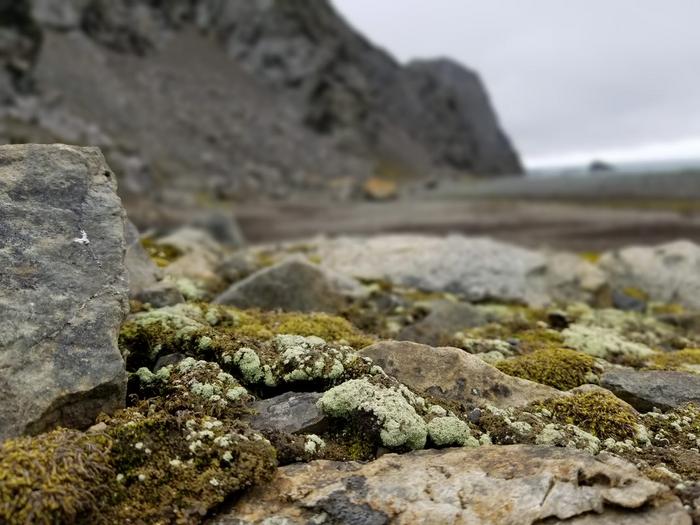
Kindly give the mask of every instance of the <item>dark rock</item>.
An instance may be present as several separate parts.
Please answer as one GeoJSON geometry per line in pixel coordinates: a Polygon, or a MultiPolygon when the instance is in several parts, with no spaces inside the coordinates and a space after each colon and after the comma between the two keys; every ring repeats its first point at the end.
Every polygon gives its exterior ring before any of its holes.
{"type": "Polygon", "coordinates": [[[274,266],[261,270],[234,284],[214,301],[219,304],[233,305],[242,308],[259,308],[265,310],[281,309],[287,311],[313,312],[311,311],[336,313],[348,305],[349,299],[361,296],[365,292],[360,283],[351,278],[336,274],[300,259],[294,258],[282,262],[274,266]]]}
{"type": "Polygon", "coordinates": [[[154,371],[158,371],[158,370],[167,366],[174,365],[185,359],[187,357],[185,354],[177,353],[173,353],[159,357],[154,367],[154,371]]]}
{"type": "Polygon", "coordinates": [[[432,302],[428,305],[429,311],[428,315],[419,321],[402,329],[398,334],[397,339],[416,342],[431,345],[440,345],[451,339],[457,331],[482,325],[488,322],[488,315],[474,305],[467,303],[442,300],[432,302]]]}
{"type": "Polygon", "coordinates": [[[612,303],[613,307],[622,310],[629,311],[646,312],[647,301],[643,298],[630,293],[624,290],[614,289],[612,292],[612,303]]]}
{"type": "Polygon", "coordinates": [[[141,290],[131,297],[144,304],[148,304],[154,308],[158,308],[175,305],[185,301],[182,292],[173,283],[166,281],[162,281],[141,290]]]}
{"type": "Polygon", "coordinates": [[[700,402],[700,375],[696,374],[676,371],[639,371],[631,369],[620,369],[607,372],[601,376],[601,386],[609,390],[641,412],[647,412],[657,408],[664,410],[675,408],[689,402],[700,402]]]}
{"type": "Polygon", "coordinates": [[[107,166],[99,150],[58,145],[52,146],[27,145],[0,147],[0,288],[0,388],[3,394],[0,406],[0,439],[25,433],[38,433],[56,426],[88,427],[100,412],[111,412],[125,402],[126,378],[123,361],[117,346],[117,332],[128,308],[128,284],[124,263],[125,241],[125,216],[116,192],[115,176],[107,166]]]}
{"type": "Polygon", "coordinates": [[[144,290],[157,284],[163,277],[162,271],[156,266],[140,242],[140,237],[137,229],[131,222],[127,220],[125,231],[125,238],[127,246],[125,257],[125,263],[128,274],[130,298],[140,300],[147,303],[138,297],[145,291],[144,290]]]}
{"type": "Polygon", "coordinates": [[[248,420],[252,428],[259,430],[274,430],[291,433],[320,433],[327,427],[327,421],[321,411],[316,405],[317,401],[322,397],[322,393],[308,392],[303,393],[293,392],[288,392],[272,398],[260,400],[253,404],[253,409],[258,412],[248,420]]]}

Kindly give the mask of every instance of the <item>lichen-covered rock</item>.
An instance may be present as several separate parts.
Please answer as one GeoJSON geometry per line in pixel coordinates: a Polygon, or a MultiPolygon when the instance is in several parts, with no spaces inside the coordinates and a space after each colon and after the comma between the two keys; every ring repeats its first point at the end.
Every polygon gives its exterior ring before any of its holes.
{"type": "Polygon", "coordinates": [[[128,287],[124,262],[124,212],[115,191],[116,180],[98,149],[65,146],[24,145],[0,147],[0,208],[2,215],[0,235],[0,390],[4,393],[0,409],[0,440],[25,433],[37,433],[57,425],[88,427],[101,411],[112,411],[124,404],[126,380],[123,361],[117,347],[117,331],[127,311],[128,287]]]}
{"type": "Polygon", "coordinates": [[[611,285],[620,288],[636,288],[647,294],[651,300],[664,303],[676,303],[691,309],[700,309],[700,248],[697,244],[687,241],[678,241],[651,247],[635,246],[609,252],[603,255],[598,264],[604,270],[611,285]]]}
{"type": "Polygon", "coordinates": [[[564,344],[568,347],[592,356],[605,359],[609,361],[618,361],[634,363],[638,363],[652,356],[655,352],[644,344],[632,342],[619,335],[616,331],[608,328],[578,324],[573,324],[562,332],[564,344]]]}
{"type": "Polygon", "coordinates": [[[306,524],[316,522],[385,524],[442,523],[478,525],[529,524],[548,522],[637,525],[690,525],[691,519],[681,503],[666,486],[646,479],[631,463],[606,455],[595,457],[585,453],[559,448],[535,446],[495,446],[476,449],[463,448],[412,452],[404,455],[387,454],[368,464],[319,461],[280,468],[270,485],[258,487],[244,496],[229,512],[212,520],[217,525],[264,523],[306,524]]]}
{"type": "Polygon", "coordinates": [[[667,410],[692,402],[700,403],[700,375],[686,372],[655,370],[651,371],[626,369],[617,369],[606,372],[601,378],[601,385],[640,411],[647,412],[654,409],[667,410]]]}
{"type": "Polygon", "coordinates": [[[561,395],[559,391],[551,387],[507,375],[477,357],[455,348],[441,347],[436,348],[409,342],[383,341],[360,350],[360,355],[368,357],[388,374],[395,377],[416,392],[428,394],[439,400],[476,405],[490,404],[497,407],[522,406],[531,402],[561,395]]]}
{"type": "Polygon", "coordinates": [[[297,258],[293,258],[268,268],[263,269],[236,283],[216,298],[215,303],[231,305],[242,308],[259,308],[265,310],[281,309],[285,311],[337,313],[348,307],[351,300],[365,295],[364,288],[356,280],[309,263],[297,258]]]}

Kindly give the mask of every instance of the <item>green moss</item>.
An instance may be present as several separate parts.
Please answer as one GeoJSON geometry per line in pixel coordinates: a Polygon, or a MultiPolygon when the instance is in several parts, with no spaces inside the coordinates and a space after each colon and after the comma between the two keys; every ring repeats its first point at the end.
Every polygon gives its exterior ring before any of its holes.
{"type": "Polygon", "coordinates": [[[629,439],[634,439],[638,431],[639,417],[637,413],[626,404],[610,393],[600,390],[588,392],[580,392],[570,396],[551,399],[535,404],[535,407],[548,409],[555,419],[563,423],[575,425],[602,440],[609,438],[620,440],[629,439]]]}
{"type": "Polygon", "coordinates": [[[388,386],[374,383],[366,378],[347,381],[327,391],[319,401],[318,406],[328,416],[349,420],[370,418],[375,422],[382,444],[389,448],[421,449],[425,446],[427,435],[427,426],[425,420],[417,413],[416,408],[425,402],[399,383],[388,386]]]}
{"type": "Polygon", "coordinates": [[[621,291],[623,294],[629,297],[645,303],[649,300],[649,294],[643,290],[635,287],[631,287],[627,286],[629,287],[624,287],[621,291]]]}
{"type": "Polygon", "coordinates": [[[345,344],[355,348],[360,348],[373,343],[375,339],[361,332],[348,321],[340,317],[322,313],[312,313],[306,314],[298,313],[262,312],[254,310],[238,311],[231,309],[237,321],[228,331],[239,336],[261,339],[269,339],[279,334],[288,334],[306,336],[317,336],[329,342],[345,344]]]}
{"type": "Polygon", "coordinates": [[[71,430],[60,429],[35,437],[26,437],[8,440],[0,444],[0,522],[10,525],[17,524],[44,524],[90,522],[89,517],[98,511],[98,499],[109,494],[109,481],[115,477],[109,461],[111,442],[106,436],[92,436],[71,430]]]}
{"type": "Polygon", "coordinates": [[[695,367],[700,367],[700,349],[692,348],[677,351],[660,353],[654,354],[648,363],[650,368],[669,370],[691,370],[695,367]]]}
{"type": "Polygon", "coordinates": [[[158,267],[166,267],[180,257],[183,253],[177,248],[169,244],[159,243],[151,238],[145,238],[141,240],[141,244],[158,267]]]}
{"type": "Polygon", "coordinates": [[[562,348],[545,348],[532,353],[503,360],[494,365],[501,371],[509,375],[526,379],[554,387],[561,390],[568,390],[586,383],[594,382],[599,369],[594,358],[586,354],[562,348]]]}

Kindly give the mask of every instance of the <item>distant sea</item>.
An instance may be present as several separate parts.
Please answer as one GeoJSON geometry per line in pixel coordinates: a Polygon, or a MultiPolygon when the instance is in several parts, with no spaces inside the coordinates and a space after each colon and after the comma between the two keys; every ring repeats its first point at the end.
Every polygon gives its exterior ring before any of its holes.
{"type": "Polygon", "coordinates": [[[666,173],[697,172],[700,176],[700,158],[696,159],[644,161],[630,162],[620,162],[618,163],[603,161],[611,166],[613,170],[590,171],[590,165],[576,165],[527,169],[527,176],[536,177],[565,176],[599,175],[603,176],[611,173],[622,174],[666,173]]]}

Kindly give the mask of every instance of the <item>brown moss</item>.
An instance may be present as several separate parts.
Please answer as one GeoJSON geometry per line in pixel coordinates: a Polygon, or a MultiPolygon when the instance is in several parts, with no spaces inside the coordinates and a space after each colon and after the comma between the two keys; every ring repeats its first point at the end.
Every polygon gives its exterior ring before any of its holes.
{"type": "Polygon", "coordinates": [[[106,436],[90,436],[73,430],[60,429],[35,437],[25,437],[8,440],[0,444],[0,522],[10,525],[17,524],[44,524],[90,522],[89,517],[98,511],[98,500],[109,493],[108,482],[115,476],[109,461],[111,442],[106,436]]]}
{"type": "Polygon", "coordinates": [[[503,372],[509,375],[526,379],[554,387],[561,390],[567,390],[591,382],[600,370],[594,358],[586,354],[562,348],[544,348],[528,354],[511,358],[498,362],[495,366],[503,372]]]}
{"type": "Polygon", "coordinates": [[[567,397],[553,398],[533,405],[538,408],[545,408],[551,412],[555,420],[564,423],[575,425],[601,439],[613,438],[617,440],[634,439],[637,432],[637,426],[640,422],[638,414],[626,404],[610,393],[600,390],[585,392],[580,392],[567,397]]]}

